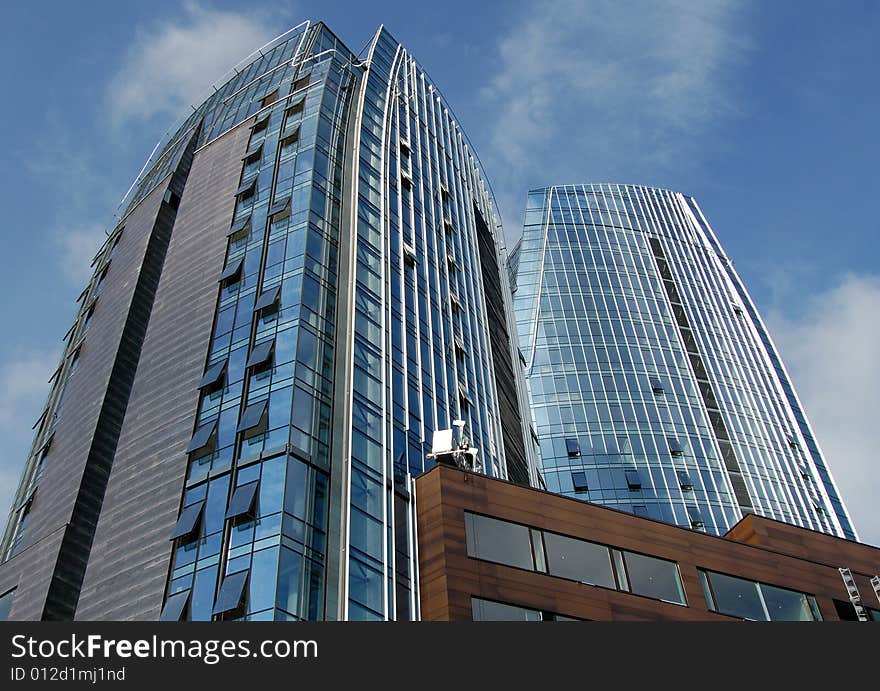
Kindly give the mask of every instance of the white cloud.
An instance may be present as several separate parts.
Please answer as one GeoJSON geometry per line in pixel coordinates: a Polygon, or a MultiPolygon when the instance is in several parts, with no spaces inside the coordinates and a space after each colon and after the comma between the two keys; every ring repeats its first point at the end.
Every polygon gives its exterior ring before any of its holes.
{"type": "Polygon", "coordinates": [[[49,111],[46,115],[44,128],[49,135],[37,143],[24,161],[25,169],[53,202],[47,208],[48,227],[42,230],[51,254],[50,258],[59,270],[59,276],[72,286],[81,289],[91,274],[91,260],[105,237],[114,203],[118,200],[118,183],[108,171],[108,166],[100,164],[97,156],[83,145],[56,111],[49,111]],[[102,213],[107,215],[106,222],[96,222],[102,213]]]}
{"type": "Polygon", "coordinates": [[[776,310],[768,314],[768,325],[782,355],[840,491],[862,541],[880,546],[880,514],[877,510],[877,499],[880,495],[880,477],[876,462],[876,415],[880,407],[880,299],[880,276],[847,274],[830,290],[806,299],[799,317],[784,317],[776,310]]]}
{"type": "Polygon", "coordinates": [[[91,262],[95,254],[105,239],[105,226],[97,223],[87,223],[79,227],[55,231],[53,238],[58,250],[56,257],[59,268],[66,279],[73,285],[77,287],[84,287],[92,274],[91,262]]]}
{"type": "Polygon", "coordinates": [[[497,113],[490,132],[486,163],[492,175],[509,236],[518,236],[525,191],[529,186],[587,181],[613,181],[651,184],[653,175],[683,164],[698,153],[705,129],[714,120],[737,110],[727,88],[727,73],[748,51],[739,24],[741,3],[725,0],[643,2],[632,0],[542,0],[529,4],[527,10],[498,45],[499,65],[482,91],[487,106],[497,113]]]}
{"type": "Polygon", "coordinates": [[[212,81],[221,77],[235,64],[271,39],[275,33],[264,22],[259,14],[209,9],[190,1],[184,6],[184,18],[166,21],[141,31],[110,85],[107,96],[113,122],[117,125],[134,120],[146,120],[156,115],[174,118],[182,116],[190,105],[207,93],[212,81]]]}
{"type": "Polygon", "coordinates": [[[0,369],[0,391],[4,392],[0,400],[0,469],[0,524],[5,524],[7,510],[10,506],[33,439],[31,427],[39,414],[49,391],[47,381],[57,366],[60,353],[46,351],[8,360],[0,369]]]}

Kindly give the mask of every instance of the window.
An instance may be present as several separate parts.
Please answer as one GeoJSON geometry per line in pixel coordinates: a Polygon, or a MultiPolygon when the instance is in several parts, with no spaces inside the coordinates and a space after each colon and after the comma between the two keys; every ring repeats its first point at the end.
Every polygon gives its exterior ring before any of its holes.
{"type": "Polygon", "coordinates": [[[811,596],[795,591],[766,584],[759,584],[758,586],[771,621],[806,621],[821,620],[815,601],[811,596]]]}
{"type": "Polygon", "coordinates": [[[650,380],[652,391],[655,395],[664,394],[666,388],[664,382],[660,379],[653,376],[650,380]]]}
{"type": "Polygon", "coordinates": [[[169,596],[162,610],[159,621],[180,621],[184,619],[184,615],[191,591],[188,589],[169,596]]]}
{"type": "Polygon", "coordinates": [[[99,275],[98,280],[95,290],[96,295],[100,293],[103,289],[104,282],[108,274],[110,266],[109,262],[104,268],[99,275]]]}
{"type": "Polygon", "coordinates": [[[198,428],[194,434],[186,450],[187,453],[192,453],[213,445],[217,423],[216,418],[215,420],[198,428]]]}
{"type": "Polygon", "coordinates": [[[233,224],[227,234],[227,237],[231,237],[233,238],[250,230],[251,222],[251,215],[247,214],[240,220],[233,224]]]}
{"type": "Polygon", "coordinates": [[[710,571],[700,570],[699,572],[708,608],[712,611],[753,620],[768,621],[818,621],[822,619],[813,596],[787,589],[710,571]]]}
{"type": "Polygon", "coordinates": [[[453,312],[456,313],[460,312],[462,307],[459,299],[456,294],[451,292],[450,295],[450,301],[453,312]]]}
{"type": "Polygon", "coordinates": [[[256,134],[263,131],[263,130],[267,129],[270,117],[268,113],[263,116],[256,120],[256,121],[251,127],[252,133],[256,134]]]}
{"type": "Polygon", "coordinates": [[[172,540],[179,538],[192,536],[198,531],[203,513],[205,501],[200,501],[183,508],[171,536],[172,540]]]}
{"type": "Polygon", "coordinates": [[[576,471],[571,474],[574,490],[577,492],[583,492],[588,490],[588,486],[585,472],[581,471],[576,471]]]}
{"type": "Polygon", "coordinates": [[[689,519],[692,527],[704,527],[704,521],[700,510],[695,506],[688,505],[686,508],[689,519]]]}
{"type": "Polygon", "coordinates": [[[681,489],[686,490],[693,490],[693,482],[688,472],[686,471],[677,471],[677,475],[681,489]]]}
{"type": "Polygon", "coordinates": [[[635,504],[632,506],[633,514],[639,517],[648,518],[649,514],[646,505],[635,504]]]}
{"type": "Polygon", "coordinates": [[[205,372],[197,388],[212,391],[222,387],[227,363],[226,359],[209,366],[205,372]]]}
{"type": "Polygon", "coordinates": [[[309,85],[310,81],[310,74],[306,74],[293,82],[292,87],[292,91],[296,91],[305,87],[309,85]]]}
{"type": "Polygon", "coordinates": [[[266,412],[268,403],[268,399],[264,399],[258,402],[252,403],[247,406],[241,416],[237,432],[246,432],[258,428],[257,433],[265,427],[266,423],[266,412]]]}
{"type": "Polygon", "coordinates": [[[654,598],[677,604],[686,605],[686,600],[677,564],[675,562],[630,552],[622,552],[624,559],[629,588],[632,593],[654,598]]]}
{"type": "Polygon", "coordinates": [[[0,596],[0,621],[8,621],[12,607],[15,589],[13,588],[0,596]]]}
{"type": "Polygon", "coordinates": [[[478,598],[472,596],[472,621],[542,621],[542,615],[540,611],[478,598]]]}
{"type": "Polygon", "coordinates": [[[616,588],[609,551],[605,546],[552,533],[544,532],[548,574],[610,588],[616,588]]]}
{"type": "Polygon", "coordinates": [[[238,281],[239,279],[244,259],[241,258],[228,264],[218,278],[218,282],[225,286],[229,285],[238,281]]]}
{"type": "Polygon", "coordinates": [[[257,175],[242,182],[235,194],[236,197],[245,198],[252,196],[254,194],[257,177],[257,175]]]}
{"type": "Polygon", "coordinates": [[[286,110],[286,114],[288,118],[299,114],[304,111],[304,104],[305,100],[304,97],[291,103],[286,110]]]}
{"type": "Polygon", "coordinates": [[[242,607],[244,598],[245,588],[248,578],[249,572],[245,570],[229,574],[225,576],[219,589],[212,613],[214,615],[222,615],[230,612],[237,613],[242,607]]]}
{"type": "Polygon", "coordinates": [[[529,527],[471,513],[465,513],[465,525],[468,556],[516,567],[532,570],[536,570],[529,527]]]}
{"type": "Polygon", "coordinates": [[[245,165],[248,165],[256,162],[262,157],[263,143],[261,142],[248,150],[242,158],[245,165]]]}
{"type": "Polygon", "coordinates": [[[715,573],[701,572],[701,577],[708,606],[710,610],[747,619],[760,620],[767,619],[761,602],[756,583],[742,579],[715,573]]]}
{"type": "Polygon", "coordinates": [[[259,481],[254,481],[249,483],[236,487],[232,497],[229,503],[225,518],[228,519],[236,518],[240,516],[254,516],[254,509],[259,481]]]}
{"type": "Polygon", "coordinates": [[[565,439],[566,448],[568,456],[580,456],[581,452],[579,441],[577,439],[569,438],[565,439]]]}
{"type": "Polygon", "coordinates": [[[280,138],[280,143],[281,147],[289,146],[297,142],[299,138],[299,134],[300,128],[298,124],[284,131],[280,138]]]}
{"type": "Polygon", "coordinates": [[[246,364],[246,368],[263,367],[270,363],[273,354],[275,341],[273,339],[259,343],[254,346],[246,364]]]}
{"type": "Polygon", "coordinates": [[[281,286],[279,285],[263,291],[260,295],[255,304],[254,309],[255,312],[260,312],[276,308],[280,297],[281,286]]]}
{"type": "Polygon", "coordinates": [[[668,437],[667,440],[671,454],[674,456],[679,456],[683,455],[684,451],[683,447],[677,438],[672,437],[668,437]]]}
{"type": "Polygon", "coordinates": [[[85,308],[85,314],[81,329],[81,334],[84,334],[86,330],[87,330],[94,315],[98,297],[96,294],[90,301],[85,308]]]}
{"type": "Polygon", "coordinates": [[[31,487],[25,498],[19,505],[15,512],[18,514],[16,528],[10,546],[4,559],[9,559],[17,554],[22,547],[25,532],[29,521],[30,513],[35,492],[35,487],[31,487]]]}
{"type": "Polygon", "coordinates": [[[261,107],[265,107],[277,101],[278,97],[278,90],[277,88],[272,91],[264,95],[261,100],[261,107]]]}
{"type": "Polygon", "coordinates": [[[290,197],[287,197],[280,200],[276,200],[276,201],[269,210],[268,215],[270,219],[274,220],[282,218],[290,214],[290,197]]]}
{"type": "Polygon", "coordinates": [[[626,483],[629,490],[633,491],[641,489],[642,485],[641,477],[639,471],[635,469],[627,469],[625,472],[626,483]]]}
{"type": "Polygon", "coordinates": [[[55,436],[54,429],[41,446],[37,452],[41,460],[46,458],[50,449],[55,436]]]}

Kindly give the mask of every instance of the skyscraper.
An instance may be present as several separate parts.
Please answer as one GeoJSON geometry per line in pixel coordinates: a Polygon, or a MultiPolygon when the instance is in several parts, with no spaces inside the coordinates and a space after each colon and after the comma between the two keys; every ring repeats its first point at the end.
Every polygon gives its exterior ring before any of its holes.
{"type": "Polygon", "coordinates": [[[723,534],[747,512],[856,540],[856,534],[781,359],[747,291],[695,200],[678,192],[633,185],[590,184],[547,187],[529,192],[523,237],[511,254],[514,308],[540,450],[543,477],[548,489],[665,521],[723,534]]]}
{"type": "Polygon", "coordinates": [[[123,212],[98,253],[49,396],[3,538],[0,593],[13,619],[412,619],[419,615],[411,476],[425,469],[434,434],[460,420],[486,474],[527,484],[535,475],[529,418],[514,332],[505,255],[491,193],[474,153],[448,106],[416,60],[382,27],[362,55],[354,55],[324,24],[304,22],[240,63],[161,145],[136,181],[123,212]]]}

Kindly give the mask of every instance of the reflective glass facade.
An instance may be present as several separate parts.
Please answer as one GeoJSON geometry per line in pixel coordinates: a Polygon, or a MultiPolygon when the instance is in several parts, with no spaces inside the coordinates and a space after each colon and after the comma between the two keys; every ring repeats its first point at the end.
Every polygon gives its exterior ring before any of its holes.
{"type": "Polygon", "coordinates": [[[524,441],[528,428],[519,413],[506,431],[497,388],[513,384],[513,396],[523,395],[522,380],[507,382],[496,376],[497,356],[511,363],[516,345],[511,338],[500,353],[488,334],[495,321],[507,325],[511,297],[502,292],[502,310],[489,311],[478,239],[480,220],[490,236],[495,275],[486,278],[507,292],[503,247],[483,219],[494,219],[494,205],[472,152],[441,98],[412,57],[382,28],[360,62],[325,27],[318,25],[299,40],[289,68],[275,69],[256,93],[272,96],[256,113],[238,187],[199,415],[195,425],[183,508],[205,501],[203,528],[177,543],[168,597],[190,590],[187,617],[201,619],[410,619],[418,617],[411,477],[425,470],[433,432],[463,418],[487,474],[508,478],[507,446],[513,448],[520,480],[528,483],[530,462],[524,441]],[[257,492],[246,510],[227,508],[226,497],[257,492]]]}
{"type": "Polygon", "coordinates": [[[547,489],[653,518],[722,535],[748,511],[854,540],[856,535],[779,356],[748,294],[695,200],[677,192],[631,185],[590,184],[550,187],[529,192],[523,237],[511,256],[514,308],[540,450],[540,462],[547,489]]]}
{"type": "MultiPolygon", "coordinates": [[[[175,190],[184,218],[174,229],[159,287],[163,323],[180,330],[183,344],[148,331],[134,389],[168,386],[154,362],[174,358],[192,342],[207,342],[201,367],[185,374],[191,384],[173,387],[175,400],[191,400],[195,413],[157,421],[148,432],[137,429],[137,412],[121,422],[125,458],[107,470],[113,512],[135,514],[143,504],[127,506],[124,474],[156,473],[155,489],[176,509],[150,519],[171,525],[164,543],[142,549],[144,564],[167,561],[165,584],[154,613],[164,619],[217,620],[418,619],[413,476],[426,470],[434,432],[461,419],[485,474],[526,484],[537,477],[524,382],[518,358],[505,254],[493,199],[475,154],[444,100],[413,57],[382,27],[361,55],[351,53],[324,24],[304,22],[261,49],[192,113],[149,161],[130,193],[116,236],[184,161],[198,179],[175,190]],[[178,276],[179,252],[198,252],[196,236],[187,251],[174,235],[195,233],[201,218],[224,219],[204,223],[205,245],[218,248],[215,276],[178,276]],[[164,434],[187,441],[161,449],[149,470],[141,470],[152,444],[164,434]],[[173,301],[189,285],[198,286],[188,304],[173,301]]],[[[88,616],[101,616],[101,585],[112,569],[106,560],[85,573],[88,616]]],[[[28,501],[51,435],[40,431],[17,504],[28,501]]],[[[82,343],[102,280],[100,262],[73,334],[82,343]]],[[[27,533],[27,509],[15,513],[3,549],[12,556],[27,533]]],[[[96,517],[100,559],[126,542],[96,517]]],[[[57,381],[71,380],[78,352],[71,346],[57,381]]],[[[60,383],[52,394],[53,419],[59,417],[65,389],[60,383]]],[[[112,235],[101,257],[113,252],[112,235]]]]}

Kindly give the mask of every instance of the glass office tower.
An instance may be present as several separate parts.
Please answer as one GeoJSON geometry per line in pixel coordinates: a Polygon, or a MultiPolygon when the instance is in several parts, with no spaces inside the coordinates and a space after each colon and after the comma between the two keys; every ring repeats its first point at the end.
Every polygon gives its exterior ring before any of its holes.
{"type": "Polygon", "coordinates": [[[527,484],[536,474],[524,382],[517,352],[505,255],[492,196],[475,155],[448,106],[415,59],[382,27],[362,55],[355,55],[324,25],[305,22],[268,44],[235,68],[164,142],[131,189],[126,208],[98,254],[46,406],[3,541],[0,588],[16,619],[415,619],[418,611],[412,476],[425,470],[434,432],[461,420],[486,474],[527,484]]]}
{"type": "Polygon", "coordinates": [[[855,531],[778,354],[744,286],[694,198],[672,191],[632,185],[590,184],[547,187],[529,192],[523,237],[511,255],[514,309],[539,443],[543,477],[548,489],[652,518],[721,534],[749,512],[855,540],[855,531]]]}

